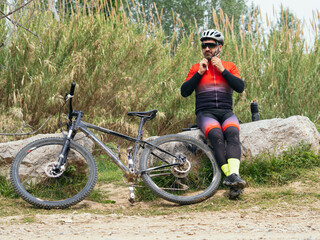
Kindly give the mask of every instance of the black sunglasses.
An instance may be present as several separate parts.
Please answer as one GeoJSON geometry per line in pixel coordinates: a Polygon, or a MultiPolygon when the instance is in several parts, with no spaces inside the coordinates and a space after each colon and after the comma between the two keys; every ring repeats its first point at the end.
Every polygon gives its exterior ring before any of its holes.
{"type": "Polygon", "coordinates": [[[214,48],[219,45],[216,43],[203,43],[201,44],[202,48],[202,49],[206,49],[207,47],[210,48],[214,48]]]}

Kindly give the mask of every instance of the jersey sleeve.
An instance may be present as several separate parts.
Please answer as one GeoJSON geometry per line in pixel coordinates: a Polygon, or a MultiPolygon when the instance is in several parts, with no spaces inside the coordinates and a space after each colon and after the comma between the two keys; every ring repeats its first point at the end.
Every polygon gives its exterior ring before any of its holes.
{"type": "Polygon", "coordinates": [[[241,78],[240,75],[239,70],[238,72],[237,66],[233,63],[231,63],[231,65],[229,69],[228,69],[230,73],[236,77],[241,78]]]}
{"type": "Polygon", "coordinates": [[[197,68],[194,64],[189,71],[189,72],[185,81],[182,85],[180,91],[181,89],[181,95],[184,97],[186,97],[192,94],[195,89],[196,89],[197,85],[201,79],[202,77],[198,72],[198,66],[197,68]]]}
{"type": "Polygon", "coordinates": [[[199,64],[194,64],[196,65],[193,65],[190,69],[186,78],[185,82],[191,79],[195,74],[198,70],[199,69],[199,65],[198,67],[199,64]]]}
{"type": "Polygon", "coordinates": [[[235,64],[231,62],[230,61],[228,66],[227,64],[227,68],[222,72],[222,75],[225,79],[229,85],[232,89],[239,93],[242,93],[244,90],[245,85],[243,80],[240,77],[239,71],[238,70],[235,64]]]}

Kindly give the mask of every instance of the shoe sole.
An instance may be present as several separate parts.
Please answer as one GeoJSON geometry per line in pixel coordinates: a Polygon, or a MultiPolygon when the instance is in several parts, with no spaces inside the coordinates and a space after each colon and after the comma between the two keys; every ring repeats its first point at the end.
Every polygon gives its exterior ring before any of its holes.
{"type": "Polygon", "coordinates": [[[229,195],[229,199],[230,199],[232,200],[237,198],[243,193],[244,189],[230,189],[229,195]]]}
{"type": "Polygon", "coordinates": [[[228,182],[223,182],[224,185],[228,187],[230,187],[234,189],[244,189],[246,187],[246,183],[244,182],[232,182],[234,183],[228,182]]]}

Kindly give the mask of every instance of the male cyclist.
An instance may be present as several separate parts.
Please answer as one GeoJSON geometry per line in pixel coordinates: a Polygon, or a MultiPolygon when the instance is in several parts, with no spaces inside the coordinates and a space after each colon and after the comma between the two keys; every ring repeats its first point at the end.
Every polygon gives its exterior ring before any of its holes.
{"type": "Polygon", "coordinates": [[[191,95],[195,89],[196,95],[196,118],[197,124],[210,141],[215,153],[215,157],[219,165],[226,176],[223,184],[230,187],[229,197],[235,200],[242,192],[247,183],[240,177],[239,173],[241,150],[239,138],[239,122],[236,116],[233,112],[233,103],[232,98],[233,90],[239,93],[243,92],[244,88],[244,83],[240,76],[237,68],[234,63],[221,60],[219,55],[224,44],[224,37],[222,33],[214,29],[210,29],[203,32],[201,37],[203,58],[199,63],[193,65],[190,70],[185,81],[181,87],[181,95],[184,97],[191,95]]]}

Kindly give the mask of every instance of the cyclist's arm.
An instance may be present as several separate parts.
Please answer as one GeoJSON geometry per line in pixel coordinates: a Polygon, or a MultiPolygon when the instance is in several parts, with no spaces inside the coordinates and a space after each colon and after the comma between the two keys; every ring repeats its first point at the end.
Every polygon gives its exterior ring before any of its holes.
{"type": "Polygon", "coordinates": [[[225,79],[229,85],[232,89],[239,93],[242,93],[244,90],[245,85],[243,80],[239,77],[236,76],[232,74],[226,69],[222,72],[222,75],[225,79]]]}
{"type": "Polygon", "coordinates": [[[181,94],[183,97],[187,97],[192,94],[195,89],[197,86],[202,77],[202,75],[198,73],[198,71],[197,70],[194,74],[191,69],[187,77],[187,80],[182,84],[181,89],[181,94]]]}

